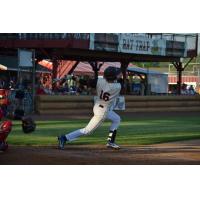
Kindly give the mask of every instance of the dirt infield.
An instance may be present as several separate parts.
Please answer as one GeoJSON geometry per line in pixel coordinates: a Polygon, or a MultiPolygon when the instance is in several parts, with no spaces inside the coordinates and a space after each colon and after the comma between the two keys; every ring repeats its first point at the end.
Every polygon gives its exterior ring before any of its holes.
{"type": "Polygon", "coordinates": [[[140,165],[138,164],[147,165],[172,165],[187,164],[185,165],[194,164],[200,164],[200,140],[190,140],[192,141],[175,142],[171,143],[159,144],[155,145],[135,146],[124,146],[119,150],[106,149],[103,145],[92,145],[88,146],[80,145],[72,145],[66,146],[66,150],[58,150],[56,146],[46,147],[15,146],[10,146],[8,151],[0,154],[0,164],[3,165],[70,165],[140,165]]]}
{"type": "MultiPolygon", "coordinates": [[[[185,165],[193,164],[200,165],[200,140],[191,140],[189,141],[185,141],[152,145],[134,146],[120,146],[122,147],[119,151],[115,150],[108,149],[102,145],[72,145],[66,146],[66,149],[62,151],[55,146],[38,147],[34,146],[9,146],[8,152],[0,152],[0,165],[70,165],[138,165],[170,165],[187,164],[185,165]]],[[[169,117],[174,116],[178,117],[191,116],[200,116],[200,112],[185,112],[187,113],[179,112],[174,113],[170,112],[165,113],[131,113],[129,117],[142,119],[147,118],[169,117]]],[[[32,117],[36,120],[40,120],[67,119],[71,119],[71,116],[47,116],[40,116],[36,115],[32,117]]],[[[74,119],[88,119],[88,116],[78,116],[74,119]]]]}

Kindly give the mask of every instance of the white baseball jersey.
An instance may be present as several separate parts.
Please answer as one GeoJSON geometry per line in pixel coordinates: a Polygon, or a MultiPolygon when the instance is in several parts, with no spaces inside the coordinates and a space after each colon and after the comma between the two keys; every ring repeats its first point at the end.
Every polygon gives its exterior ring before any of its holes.
{"type": "Polygon", "coordinates": [[[121,88],[121,87],[120,83],[111,83],[107,82],[104,78],[99,78],[97,82],[96,91],[97,89],[97,96],[98,96],[93,109],[94,115],[88,124],[85,128],[79,129],[68,134],[66,134],[66,137],[68,141],[72,141],[83,135],[87,135],[91,133],[102,124],[102,123],[106,118],[112,121],[110,128],[111,131],[117,130],[118,127],[120,123],[120,117],[114,111],[110,110],[110,108],[118,95],[119,95],[121,88]]]}
{"type": "Polygon", "coordinates": [[[108,107],[112,106],[113,103],[119,94],[121,89],[121,84],[116,82],[115,83],[111,83],[107,82],[107,80],[103,78],[99,78],[97,82],[96,91],[97,89],[97,98],[96,103],[97,103],[104,106],[108,107]]]}

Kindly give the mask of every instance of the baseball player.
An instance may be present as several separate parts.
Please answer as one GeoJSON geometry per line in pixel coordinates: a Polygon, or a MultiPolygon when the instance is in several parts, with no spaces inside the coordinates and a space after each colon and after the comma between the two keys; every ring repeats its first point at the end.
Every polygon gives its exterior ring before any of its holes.
{"type": "Polygon", "coordinates": [[[115,143],[115,138],[117,133],[117,129],[120,123],[120,116],[114,112],[111,108],[115,100],[118,96],[120,92],[121,88],[121,84],[117,82],[117,77],[120,73],[120,70],[117,68],[109,66],[104,72],[104,77],[102,78],[98,78],[93,85],[94,88],[96,85],[97,95],[97,99],[93,108],[94,115],[88,124],[85,128],[79,129],[68,134],[59,136],[58,137],[59,148],[64,150],[64,146],[66,142],[69,142],[75,140],[81,136],[89,135],[91,133],[95,130],[102,124],[105,119],[108,119],[112,121],[112,123],[110,127],[108,139],[106,147],[110,148],[117,149],[121,148],[116,144],[115,143]]]}
{"type": "Polygon", "coordinates": [[[6,121],[4,121],[0,126],[0,151],[6,151],[8,147],[8,145],[6,141],[6,139],[11,131],[12,129],[12,122],[8,120],[6,121]]]}

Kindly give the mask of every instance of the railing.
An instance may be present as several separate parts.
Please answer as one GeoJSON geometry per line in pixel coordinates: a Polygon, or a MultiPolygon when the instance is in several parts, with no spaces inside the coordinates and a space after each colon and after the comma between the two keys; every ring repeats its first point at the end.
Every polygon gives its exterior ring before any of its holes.
{"type": "Polygon", "coordinates": [[[34,40],[41,40],[39,39],[46,40],[53,40],[76,39],[89,40],[89,34],[87,33],[1,33],[0,36],[0,40],[34,40]]]}
{"type": "Polygon", "coordinates": [[[181,42],[186,44],[186,49],[189,50],[196,50],[198,44],[197,43],[198,34],[186,34],[182,33],[184,34],[178,33],[180,34],[170,33],[148,33],[147,36],[153,39],[165,39],[167,41],[181,42]]]}

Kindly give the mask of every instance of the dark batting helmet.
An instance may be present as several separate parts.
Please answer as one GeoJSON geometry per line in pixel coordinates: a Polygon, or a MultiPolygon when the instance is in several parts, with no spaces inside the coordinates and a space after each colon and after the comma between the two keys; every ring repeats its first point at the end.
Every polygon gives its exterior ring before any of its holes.
{"type": "Polygon", "coordinates": [[[112,81],[116,80],[118,75],[120,74],[121,70],[118,68],[111,66],[110,66],[106,68],[104,72],[104,78],[108,81],[112,81]]]}

